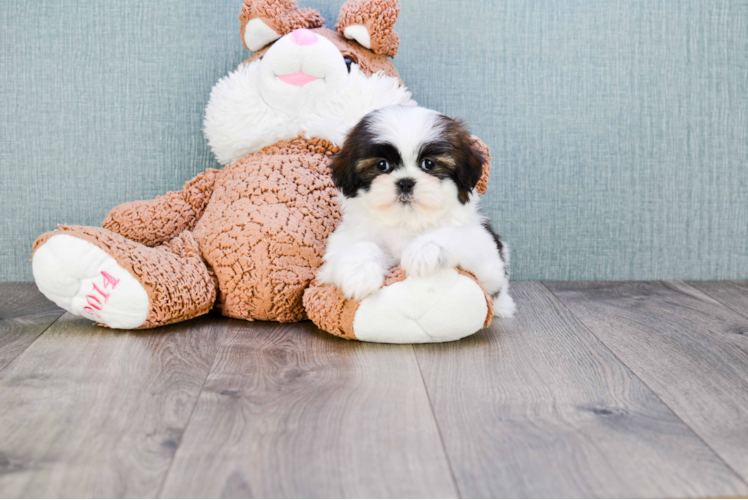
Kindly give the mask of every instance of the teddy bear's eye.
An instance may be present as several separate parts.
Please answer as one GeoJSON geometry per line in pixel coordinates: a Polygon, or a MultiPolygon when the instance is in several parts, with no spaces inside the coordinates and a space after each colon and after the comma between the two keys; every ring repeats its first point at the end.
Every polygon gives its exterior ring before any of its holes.
{"type": "Polygon", "coordinates": [[[383,172],[387,172],[390,170],[390,166],[387,160],[381,160],[377,163],[376,167],[379,171],[383,172]]]}
{"type": "Polygon", "coordinates": [[[422,169],[426,171],[430,171],[431,170],[435,167],[435,163],[430,159],[424,159],[422,162],[422,169]]]}
{"type": "Polygon", "coordinates": [[[353,60],[345,56],[344,61],[347,67],[348,73],[352,72],[351,71],[352,65],[354,62],[353,60]]]}

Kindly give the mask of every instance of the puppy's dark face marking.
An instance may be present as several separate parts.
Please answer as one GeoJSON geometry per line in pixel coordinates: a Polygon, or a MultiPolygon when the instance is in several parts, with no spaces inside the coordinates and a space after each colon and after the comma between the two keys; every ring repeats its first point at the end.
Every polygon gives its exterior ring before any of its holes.
{"type": "Polygon", "coordinates": [[[484,154],[476,148],[469,132],[464,123],[441,115],[436,122],[444,129],[438,138],[422,145],[419,151],[418,158],[419,165],[423,171],[440,179],[451,179],[457,187],[459,200],[463,205],[469,200],[470,194],[477,184],[482,174],[482,169],[486,159],[484,154]]]}
{"type": "Polygon", "coordinates": [[[340,152],[334,156],[331,167],[333,180],[337,189],[349,198],[356,197],[359,190],[368,190],[376,176],[389,174],[394,170],[402,167],[403,162],[399,151],[392,144],[376,142],[376,138],[371,129],[372,114],[370,113],[351,130],[340,152]]]}
{"type": "MultiPolygon", "coordinates": [[[[486,159],[482,152],[476,148],[468,130],[461,121],[438,115],[433,122],[432,130],[436,132],[424,137],[424,141],[415,145],[416,158],[415,165],[407,167],[406,172],[414,171],[429,175],[441,180],[451,180],[457,188],[459,202],[463,204],[467,203],[473,190],[481,177],[483,165],[486,159]]],[[[394,145],[377,136],[374,125],[378,110],[366,116],[350,132],[341,150],[334,158],[331,166],[333,179],[337,188],[348,198],[356,197],[360,190],[368,191],[373,181],[380,175],[387,175],[405,168],[404,158],[412,157],[413,153],[402,152],[394,145]]],[[[394,184],[401,194],[401,201],[408,203],[418,184],[417,178],[407,185],[407,192],[403,191],[404,187],[398,182],[394,184]]]]}

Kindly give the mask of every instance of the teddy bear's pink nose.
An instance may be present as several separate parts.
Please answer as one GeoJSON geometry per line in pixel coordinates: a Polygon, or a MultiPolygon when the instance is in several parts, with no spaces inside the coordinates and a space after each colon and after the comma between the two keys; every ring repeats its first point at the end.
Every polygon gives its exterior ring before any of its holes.
{"type": "Polygon", "coordinates": [[[298,29],[292,32],[292,38],[295,44],[300,46],[304,46],[311,45],[317,42],[317,35],[311,31],[307,29],[298,29]]]}

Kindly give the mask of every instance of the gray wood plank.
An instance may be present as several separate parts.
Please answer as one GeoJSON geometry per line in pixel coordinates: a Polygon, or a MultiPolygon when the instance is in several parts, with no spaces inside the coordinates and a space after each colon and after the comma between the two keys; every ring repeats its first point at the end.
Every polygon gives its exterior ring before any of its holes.
{"type": "Polygon", "coordinates": [[[496,321],[491,328],[465,340],[449,344],[416,346],[416,352],[461,495],[468,497],[658,497],[735,496],[748,494],[748,487],[719,457],[561,304],[544,286],[538,283],[515,283],[512,290],[520,309],[514,319],[496,321]]]}
{"type": "Polygon", "coordinates": [[[687,282],[687,284],[703,292],[743,316],[748,317],[748,280],[743,281],[709,281],[687,282]]]}
{"type": "Polygon", "coordinates": [[[178,325],[142,332],[115,331],[93,326],[90,321],[66,314],[0,374],[0,497],[154,497],[158,491],[210,368],[225,328],[225,321],[219,317],[202,318],[178,325]]]}
{"type": "Polygon", "coordinates": [[[0,283],[0,372],[43,332],[65,312],[43,296],[33,283],[0,283]]]}
{"type": "Polygon", "coordinates": [[[685,422],[698,434],[736,471],[748,481],[748,320],[702,292],[681,282],[651,283],[548,283],[549,289],[600,339],[625,363],[685,422]]]}
{"type": "Polygon", "coordinates": [[[288,324],[235,322],[222,346],[166,480],[161,497],[451,497],[457,495],[411,346],[376,345],[342,340],[315,329],[310,323],[288,324]]]}

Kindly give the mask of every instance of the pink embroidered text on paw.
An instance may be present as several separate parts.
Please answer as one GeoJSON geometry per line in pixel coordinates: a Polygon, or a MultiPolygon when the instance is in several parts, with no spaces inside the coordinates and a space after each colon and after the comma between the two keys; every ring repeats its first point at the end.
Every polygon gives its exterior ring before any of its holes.
{"type": "Polygon", "coordinates": [[[101,289],[94,281],[92,284],[92,292],[85,297],[89,305],[84,307],[84,311],[99,318],[102,317],[94,311],[101,311],[105,303],[109,300],[111,293],[107,293],[105,290],[109,287],[113,290],[115,289],[120,280],[115,278],[105,271],[101,271],[102,281],[102,285],[101,289]]]}

